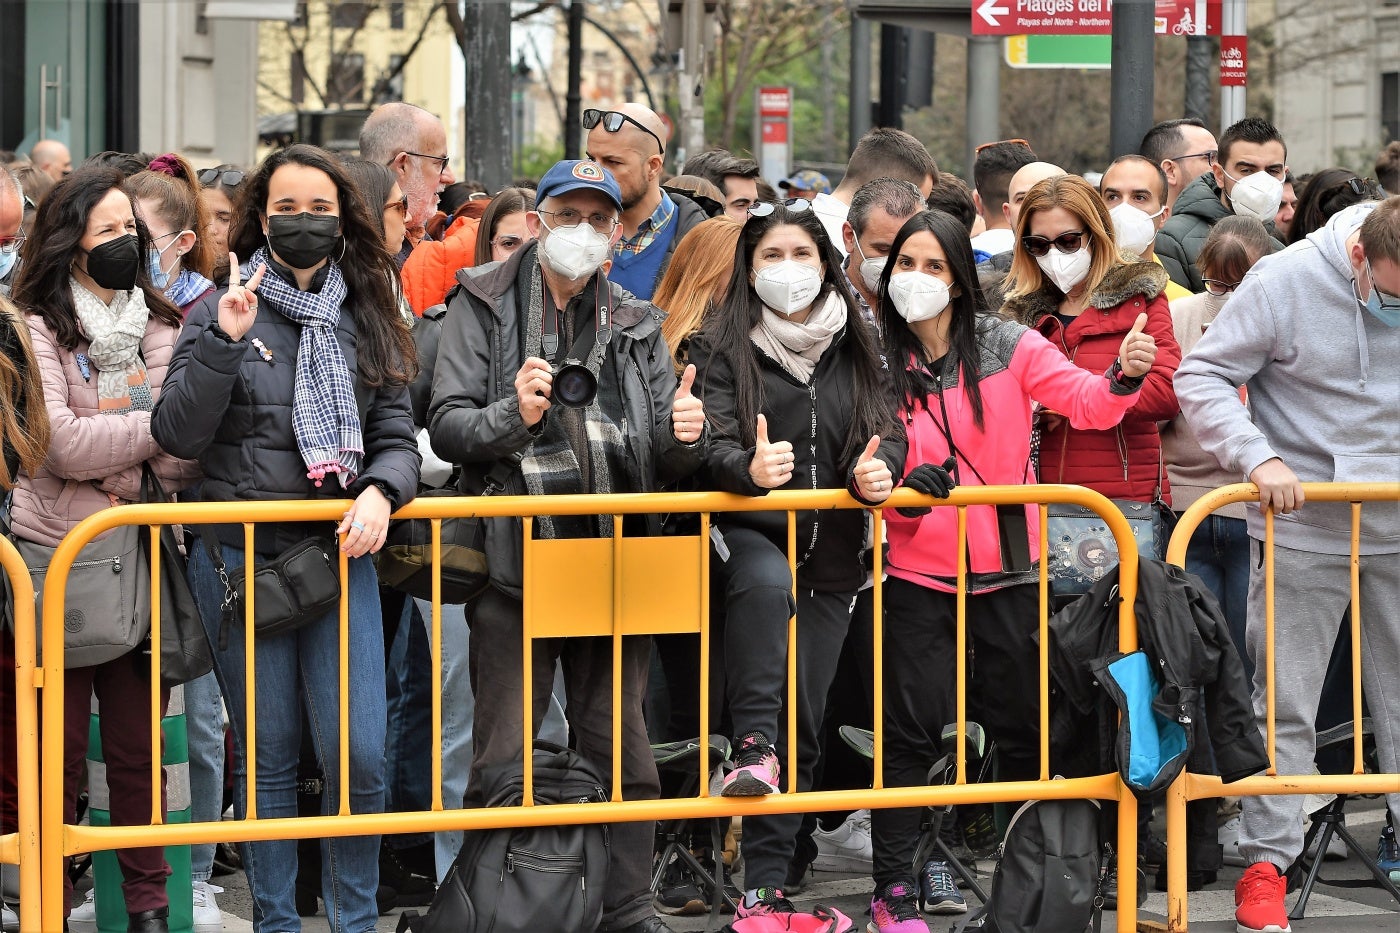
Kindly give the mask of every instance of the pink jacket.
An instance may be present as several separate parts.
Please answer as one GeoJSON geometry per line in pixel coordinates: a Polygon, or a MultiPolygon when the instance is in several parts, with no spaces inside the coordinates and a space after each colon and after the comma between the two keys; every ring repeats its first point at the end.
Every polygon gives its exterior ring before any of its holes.
{"type": "MultiPolygon", "coordinates": [[[[60,348],[40,316],[27,315],[34,352],[41,375],[53,436],[45,463],[33,477],[22,473],[13,495],[12,526],[17,537],[53,547],[82,519],[113,504],[137,501],[140,496],[141,465],[148,460],[168,495],[192,485],[200,476],[198,463],[169,457],[156,445],[150,430],[151,412],[133,411],[116,415],[99,413],[96,370],[90,363],[86,380],[75,357],[88,351],[88,342],[82,338],[73,350],[60,348]]],[[[151,318],[141,344],[152,395],[157,398],[180,329],[151,318]]]]}
{"type": "MultiPolygon", "coordinates": [[[[1118,423],[1138,398],[1138,393],[1117,394],[1102,373],[1091,373],[1075,365],[1038,332],[1011,321],[989,316],[979,319],[979,386],[983,403],[983,428],[978,428],[960,378],[945,384],[942,407],[935,392],[928,397],[928,405],[901,411],[908,433],[908,452],[903,474],[924,463],[942,464],[952,452],[942,426],[945,406],[951,435],[958,452],[958,472],[961,486],[1035,484],[1030,465],[1030,441],[1033,399],[1066,415],[1076,428],[1106,429],[1118,423]]],[[[937,508],[915,520],[886,509],[889,574],[936,590],[956,591],[957,553],[957,516],[955,508],[937,508]]],[[[971,505],[967,511],[969,567],[973,574],[994,573],[1004,570],[995,507],[971,505]]],[[[1039,547],[1037,508],[1026,506],[1029,549],[1034,561],[1039,547]]]]}

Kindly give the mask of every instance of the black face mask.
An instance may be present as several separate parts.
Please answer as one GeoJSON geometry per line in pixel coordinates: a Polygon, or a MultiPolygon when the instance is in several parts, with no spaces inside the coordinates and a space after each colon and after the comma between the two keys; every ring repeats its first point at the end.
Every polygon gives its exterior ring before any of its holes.
{"type": "Polygon", "coordinates": [[[100,288],[126,291],[135,287],[142,258],[136,235],[127,234],[108,241],[87,252],[87,274],[100,288]]]}
{"type": "Polygon", "coordinates": [[[316,266],[335,252],[339,238],[339,217],[332,215],[316,215],[306,212],[292,215],[276,214],[268,217],[267,237],[270,249],[291,268],[305,270],[316,266]]]}

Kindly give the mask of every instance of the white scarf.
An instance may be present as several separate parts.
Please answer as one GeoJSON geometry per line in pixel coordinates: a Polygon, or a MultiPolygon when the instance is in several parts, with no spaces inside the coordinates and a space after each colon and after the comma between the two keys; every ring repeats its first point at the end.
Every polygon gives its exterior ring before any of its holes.
{"type": "Polygon", "coordinates": [[[765,307],[760,321],[749,334],[755,346],[803,384],[810,382],[817,363],[838,332],[846,325],[847,307],[842,295],[833,288],[823,303],[814,305],[805,322],[798,323],[765,307]]]}
{"type": "Polygon", "coordinates": [[[140,355],[141,343],[150,317],[142,289],[116,290],[109,306],[75,279],[69,278],[79,329],[89,340],[87,355],[97,370],[97,386],[102,413],[119,413],[132,409],[151,410],[152,402],[146,378],[146,370],[140,355]]]}

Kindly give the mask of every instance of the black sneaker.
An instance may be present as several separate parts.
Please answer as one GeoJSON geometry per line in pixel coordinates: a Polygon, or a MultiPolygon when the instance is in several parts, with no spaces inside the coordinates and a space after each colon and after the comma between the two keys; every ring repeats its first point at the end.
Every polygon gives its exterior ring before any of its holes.
{"type": "Polygon", "coordinates": [[[1152,833],[1146,833],[1139,838],[1138,845],[1138,859],[1140,867],[1154,871],[1162,868],[1166,865],[1167,850],[1164,841],[1152,833]]]}
{"type": "Polygon", "coordinates": [[[668,915],[694,915],[703,914],[708,911],[708,907],[694,876],[687,866],[679,860],[675,860],[665,869],[660,886],[654,896],[653,903],[656,910],[660,913],[668,915]]]}
{"type": "Polygon", "coordinates": [[[997,832],[993,809],[991,805],[983,804],[962,805],[959,809],[959,820],[967,848],[977,857],[984,858],[995,852],[1001,840],[997,832]]]}
{"type": "Polygon", "coordinates": [[[428,906],[435,895],[436,887],[435,878],[416,873],[407,866],[399,852],[387,846],[381,846],[379,858],[380,884],[394,890],[397,907],[428,906]]]}

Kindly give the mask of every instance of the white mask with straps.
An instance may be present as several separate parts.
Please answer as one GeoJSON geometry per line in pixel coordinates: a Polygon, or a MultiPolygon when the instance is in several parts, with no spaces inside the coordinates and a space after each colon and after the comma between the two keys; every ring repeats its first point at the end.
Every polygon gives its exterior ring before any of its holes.
{"type": "Polygon", "coordinates": [[[1126,202],[1121,202],[1108,212],[1113,223],[1117,245],[1123,250],[1141,257],[1145,252],[1154,245],[1157,228],[1154,221],[1165,211],[1165,207],[1150,215],[1138,208],[1126,202]]]}
{"type": "Polygon", "coordinates": [[[784,260],[763,268],[756,274],[753,287],[763,304],[776,313],[788,316],[807,310],[813,303],[822,286],[823,279],[820,271],[814,267],[794,260],[784,260]]]}

